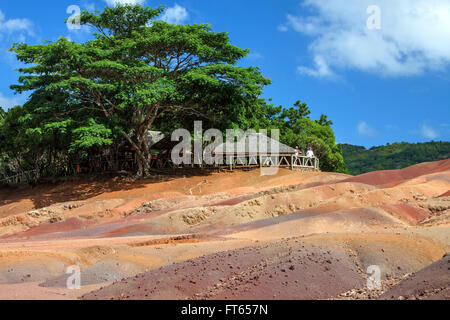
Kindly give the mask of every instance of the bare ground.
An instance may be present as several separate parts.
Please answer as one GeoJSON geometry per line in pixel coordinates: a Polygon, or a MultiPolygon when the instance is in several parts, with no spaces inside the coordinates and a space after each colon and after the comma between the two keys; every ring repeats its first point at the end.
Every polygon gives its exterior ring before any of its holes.
{"type": "Polygon", "coordinates": [[[450,160],[423,164],[402,170],[377,172],[355,177],[326,173],[302,173],[282,170],[275,176],[260,176],[259,171],[207,174],[199,176],[157,177],[153,179],[135,182],[117,178],[100,181],[68,181],[62,184],[40,186],[31,190],[0,190],[0,299],[207,299],[408,299],[448,299],[449,282],[442,258],[450,249],[449,214],[450,160]],[[66,290],[67,266],[81,266],[81,290],[66,290]],[[378,290],[367,290],[367,268],[374,265],[381,269],[382,287],[378,290]]]}

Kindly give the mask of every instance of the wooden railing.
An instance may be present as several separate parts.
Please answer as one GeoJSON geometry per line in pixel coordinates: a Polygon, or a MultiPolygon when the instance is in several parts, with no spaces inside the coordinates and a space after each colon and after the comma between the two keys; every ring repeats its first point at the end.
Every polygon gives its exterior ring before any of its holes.
{"type": "Polygon", "coordinates": [[[38,170],[29,170],[31,171],[26,171],[19,174],[18,174],[4,178],[0,180],[0,183],[5,184],[14,184],[29,183],[35,180],[36,180],[39,175],[39,174],[38,170]]]}
{"type": "Polygon", "coordinates": [[[208,167],[215,168],[228,168],[231,170],[240,168],[263,167],[278,167],[291,168],[292,170],[311,171],[320,171],[320,162],[317,157],[297,156],[293,154],[267,155],[264,156],[260,155],[253,155],[247,154],[245,155],[231,155],[225,156],[224,163],[220,165],[208,165],[204,162],[201,164],[195,165],[193,160],[188,166],[183,164],[179,166],[174,165],[170,165],[170,161],[167,159],[160,159],[160,164],[159,166],[152,162],[152,166],[159,168],[165,168],[169,167],[176,168],[182,167],[187,168],[191,167],[208,168],[208,167]]]}
{"type": "Polygon", "coordinates": [[[319,171],[320,165],[319,159],[316,157],[298,156],[292,155],[291,158],[291,168],[292,170],[305,169],[317,171],[319,171]]]}

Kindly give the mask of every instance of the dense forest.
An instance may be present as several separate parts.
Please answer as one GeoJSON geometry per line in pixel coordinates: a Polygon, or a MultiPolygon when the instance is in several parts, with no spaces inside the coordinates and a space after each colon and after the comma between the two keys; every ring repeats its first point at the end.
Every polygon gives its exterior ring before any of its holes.
{"type": "Polygon", "coordinates": [[[339,147],[336,143],[331,121],[324,114],[317,120],[310,119],[310,108],[299,100],[291,107],[275,106],[261,97],[264,87],[271,83],[257,67],[239,67],[238,62],[249,54],[249,50],[232,45],[227,32],[214,32],[209,24],[179,25],[166,23],[158,18],[166,9],[162,6],[155,8],[138,5],[118,5],[100,12],[83,11],[80,18],[82,25],[90,26],[95,32],[92,40],[80,43],[63,38],[40,45],[14,44],[11,50],[24,66],[18,70],[21,75],[11,89],[19,94],[26,93],[30,97],[24,104],[4,111],[0,105],[0,183],[4,178],[31,172],[27,177],[28,182],[35,183],[44,177],[55,177],[74,174],[76,165],[83,162],[89,164],[90,173],[118,169],[116,156],[120,146],[127,144],[136,154],[136,175],[141,177],[151,175],[150,161],[152,156],[148,143],[148,130],[157,130],[169,135],[177,128],[192,128],[195,120],[203,120],[203,128],[215,128],[222,130],[229,128],[252,129],[281,129],[280,142],[305,149],[311,145],[320,159],[322,170],[343,172],[347,170],[339,147]],[[102,164],[102,155],[108,155],[108,167],[102,164]]]}
{"type": "Polygon", "coordinates": [[[433,142],[412,144],[403,142],[399,143],[389,144],[385,146],[374,147],[368,150],[364,147],[345,144],[341,145],[345,162],[348,168],[350,174],[356,175],[373,171],[384,170],[399,169],[424,162],[436,161],[450,158],[450,142],[433,142]]]}

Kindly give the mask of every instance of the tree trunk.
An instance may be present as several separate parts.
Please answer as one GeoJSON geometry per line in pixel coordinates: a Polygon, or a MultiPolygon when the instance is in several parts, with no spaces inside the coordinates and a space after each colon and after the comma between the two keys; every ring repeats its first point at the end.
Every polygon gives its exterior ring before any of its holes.
{"type": "Polygon", "coordinates": [[[148,176],[151,172],[151,153],[149,149],[148,141],[147,136],[147,132],[151,126],[156,117],[158,108],[156,108],[153,117],[150,117],[151,111],[149,109],[147,118],[144,123],[137,127],[135,131],[137,143],[136,143],[126,134],[124,134],[125,137],[135,151],[137,158],[138,170],[137,175],[140,177],[148,176]]]}
{"type": "Polygon", "coordinates": [[[150,175],[150,163],[149,158],[152,156],[145,149],[141,150],[138,148],[132,147],[135,148],[138,167],[137,177],[144,177],[150,175]]]}
{"type": "Polygon", "coordinates": [[[143,177],[144,173],[143,162],[141,158],[139,157],[137,157],[137,161],[138,167],[137,176],[139,177],[143,177]]]}

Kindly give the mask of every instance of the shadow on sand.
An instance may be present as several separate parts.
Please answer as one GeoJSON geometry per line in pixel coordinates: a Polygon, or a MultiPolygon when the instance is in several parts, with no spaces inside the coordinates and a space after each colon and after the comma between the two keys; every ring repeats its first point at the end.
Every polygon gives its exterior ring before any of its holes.
{"type": "Polygon", "coordinates": [[[117,173],[111,173],[95,175],[84,175],[59,178],[54,181],[44,181],[40,184],[36,186],[16,186],[0,187],[0,207],[16,202],[27,199],[33,202],[35,209],[43,208],[56,203],[75,201],[82,201],[106,193],[120,191],[126,191],[144,188],[152,184],[171,181],[179,178],[201,176],[209,176],[215,170],[208,170],[196,168],[188,169],[162,170],[153,170],[153,175],[149,177],[138,179],[129,174],[117,173]]]}

